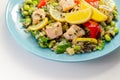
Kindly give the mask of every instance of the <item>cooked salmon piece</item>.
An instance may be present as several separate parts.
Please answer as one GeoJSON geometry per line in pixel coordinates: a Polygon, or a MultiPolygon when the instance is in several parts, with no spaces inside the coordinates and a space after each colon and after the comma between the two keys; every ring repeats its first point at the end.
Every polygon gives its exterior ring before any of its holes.
{"type": "Polygon", "coordinates": [[[104,14],[108,16],[112,13],[113,9],[111,7],[104,5],[99,5],[99,10],[104,13],[104,14]]]}
{"type": "Polygon", "coordinates": [[[62,7],[63,11],[67,11],[73,8],[76,4],[74,0],[60,0],[59,5],[62,7]]]}
{"type": "Polygon", "coordinates": [[[33,12],[32,16],[32,20],[33,20],[32,24],[36,24],[40,22],[39,21],[44,19],[46,15],[44,10],[42,9],[37,9],[37,10],[33,12]]]}
{"type": "Polygon", "coordinates": [[[81,36],[85,35],[85,31],[83,29],[76,25],[72,25],[67,31],[67,32],[62,35],[68,40],[72,40],[78,37],[83,37],[81,36]]]}
{"type": "Polygon", "coordinates": [[[54,24],[46,27],[46,32],[47,36],[51,39],[53,39],[57,38],[63,34],[62,27],[62,26],[60,22],[55,22],[57,23],[52,23],[54,24]]]}

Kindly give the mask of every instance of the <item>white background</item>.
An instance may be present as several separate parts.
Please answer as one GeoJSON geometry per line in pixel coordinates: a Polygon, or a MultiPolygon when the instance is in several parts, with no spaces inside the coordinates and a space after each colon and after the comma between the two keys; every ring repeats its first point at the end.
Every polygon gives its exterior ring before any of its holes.
{"type": "Polygon", "coordinates": [[[0,0],[0,80],[120,80],[120,52],[119,48],[115,51],[111,53],[111,54],[101,58],[94,60],[86,62],[74,63],[63,63],[46,60],[32,54],[23,49],[20,45],[18,45],[10,34],[7,28],[5,21],[5,11],[6,5],[8,0],[0,0]]]}

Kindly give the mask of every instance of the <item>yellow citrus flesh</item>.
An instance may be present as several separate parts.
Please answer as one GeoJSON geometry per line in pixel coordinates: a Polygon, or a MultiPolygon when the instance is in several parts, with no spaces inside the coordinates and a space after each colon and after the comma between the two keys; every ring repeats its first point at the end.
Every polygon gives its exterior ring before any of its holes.
{"type": "Polygon", "coordinates": [[[30,26],[29,25],[28,30],[39,30],[45,27],[48,23],[48,18],[45,18],[44,20],[36,25],[30,26]]]}
{"type": "Polygon", "coordinates": [[[88,8],[91,8],[92,10],[92,15],[91,19],[96,20],[94,21],[101,22],[106,21],[108,17],[97,9],[92,6],[85,1],[84,0],[80,0],[81,2],[80,1],[81,5],[81,9],[80,7],[81,10],[88,8]]]}
{"type": "Polygon", "coordinates": [[[65,18],[66,22],[73,24],[81,24],[86,22],[90,20],[91,18],[92,12],[91,8],[87,8],[87,9],[77,11],[69,13],[66,13],[65,18]]]}
{"type": "Polygon", "coordinates": [[[65,22],[65,18],[64,17],[65,13],[62,13],[56,10],[51,7],[50,6],[50,10],[49,10],[51,17],[57,21],[64,22],[65,22]]]}

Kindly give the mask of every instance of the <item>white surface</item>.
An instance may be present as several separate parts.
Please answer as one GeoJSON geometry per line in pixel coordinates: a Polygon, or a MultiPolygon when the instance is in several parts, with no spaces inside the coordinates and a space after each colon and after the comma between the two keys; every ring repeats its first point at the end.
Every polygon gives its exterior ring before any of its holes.
{"type": "Polygon", "coordinates": [[[36,56],[30,53],[25,50],[14,41],[16,40],[13,39],[8,31],[5,21],[5,11],[6,5],[8,0],[1,0],[0,5],[0,80],[120,80],[120,53],[120,48],[115,51],[111,54],[104,57],[100,58],[99,59],[86,62],[74,63],[63,63],[46,60],[36,56]]]}

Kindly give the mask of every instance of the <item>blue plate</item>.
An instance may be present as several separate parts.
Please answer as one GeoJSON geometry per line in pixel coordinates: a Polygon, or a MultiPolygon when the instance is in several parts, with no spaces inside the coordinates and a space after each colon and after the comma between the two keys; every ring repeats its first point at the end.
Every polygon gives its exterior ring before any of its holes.
{"type": "MultiPolygon", "coordinates": [[[[22,24],[19,21],[20,18],[19,9],[20,4],[22,4],[23,0],[9,0],[6,11],[6,20],[7,26],[10,32],[16,41],[23,47],[30,52],[41,57],[52,60],[66,62],[76,62],[89,60],[99,58],[97,57],[101,57],[107,54],[108,54],[120,46],[120,33],[109,43],[105,45],[105,47],[102,51],[98,51],[87,54],[82,54],[71,56],[70,56],[66,54],[59,54],[59,55],[54,52],[53,52],[49,49],[43,49],[39,47],[36,41],[30,34],[25,32],[23,26],[22,28],[22,24]]],[[[120,13],[120,4],[119,6],[120,0],[115,0],[119,13],[120,13]]],[[[117,23],[117,24],[120,28],[119,24],[120,26],[120,19],[117,23]]]]}

